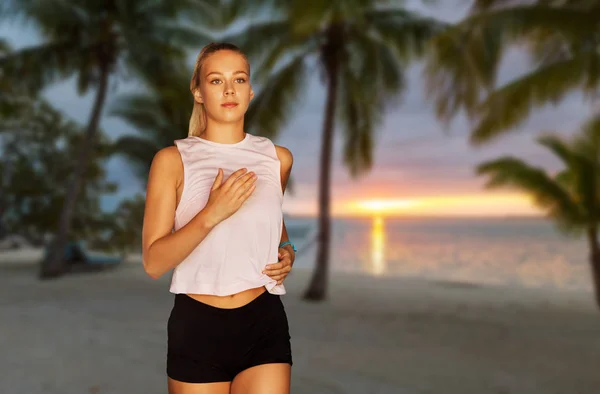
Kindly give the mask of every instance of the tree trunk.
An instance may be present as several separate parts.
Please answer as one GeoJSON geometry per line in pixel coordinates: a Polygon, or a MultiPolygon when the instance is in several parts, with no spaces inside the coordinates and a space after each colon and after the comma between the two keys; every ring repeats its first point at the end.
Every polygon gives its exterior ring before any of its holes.
{"type": "Polygon", "coordinates": [[[591,271],[593,282],[595,298],[596,304],[600,310],[600,247],[598,243],[597,234],[597,228],[592,228],[588,230],[588,239],[590,247],[590,257],[591,271]]]}
{"type": "Polygon", "coordinates": [[[67,190],[60,217],[57,232],[51,244],[49,252],[46,258],[42,262],[39,275],[41,279],[55,278],[66,272],[67,266],[63,258],[65,248],[70,230],[77,199],[81,186],[84,182],[83,178],[93,149],[103,107],[104,106],[109,77],[108,64],[101,68],[100,81],[96,98],[88,125],[77,160],[72,178],[67,186],[67,190]]]}
{"type": "Polygon", "coordinates": [[[330,192],[331,184],[330,179],[333,145],[335,110],[337,102],[338,80],[338,62],[335,56],[335,52],[325,46],[324,55],[329,57],[329,61],[326,60],[326,68],[328,81],[327,86],[327,98],[325,110],[320,162],[319,195],[319,207],[318,230],[316,238],[317,244],[317,253],[315,267],[308,287],[304,294],[304,299],[312,301],[318,301],[326,299],[328,274],[330,241],[330,192]]]}

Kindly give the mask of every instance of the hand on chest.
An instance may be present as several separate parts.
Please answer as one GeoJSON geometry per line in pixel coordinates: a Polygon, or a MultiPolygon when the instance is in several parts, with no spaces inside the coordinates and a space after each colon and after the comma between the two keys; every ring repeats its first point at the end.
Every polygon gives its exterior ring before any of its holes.
{"type": "Polygon", "coordinates": [[[187,193],[190,198],[194,199],[196,204],[204,206],[208,200],[212,188],[219,168],[223,170],[223,181],[222,185],[229,184],[234,187],[243,186],[243,184],[236,184],[235,179],[230,176],[241,168],[245,168],[249,171],[254,172],[257,176],[255,183],[256,187],[253,193],[245,202],[240,211],[260,211],[265,204],[277,204],[281,205],[282,195],[279,168],[279,162],[268,158],[249,161],[247,158],[241,158],[234,160],[229,156],[226,161],[213,160],[210,166],[200,160],[195,164],[196,170],[189,174],[186,180],[189,186],[187,193]]]}

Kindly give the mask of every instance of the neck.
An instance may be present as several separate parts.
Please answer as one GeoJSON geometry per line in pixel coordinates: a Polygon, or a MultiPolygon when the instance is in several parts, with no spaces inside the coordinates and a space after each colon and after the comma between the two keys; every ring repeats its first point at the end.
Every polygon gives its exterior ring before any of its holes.
{"type": "Polygon", "coordinates": [[[239,142],[244,139],[245,135],[243,124],[243,120],[236,122],[223,124],[219,124],[209,121],[205,130],[201,135],[201,138],[219,143],[230,144],[239,142]]]}

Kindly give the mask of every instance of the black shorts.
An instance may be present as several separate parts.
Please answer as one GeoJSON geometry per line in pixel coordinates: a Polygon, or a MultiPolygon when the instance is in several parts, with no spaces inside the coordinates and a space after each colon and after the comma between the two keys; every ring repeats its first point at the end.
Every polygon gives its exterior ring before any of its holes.
{"type": "Polygon", "coordinates": [[[176,294],[174,304],[168,322],[167,376],[175,380],[190,383],[230,382],[240,372],[253,366],[270,363],[292,363],[289,329],[286,313],[281,298],[266,291],[249,303],[241,307],[230,309],[218,308],[198,301],[184,294],[176,294]]]}

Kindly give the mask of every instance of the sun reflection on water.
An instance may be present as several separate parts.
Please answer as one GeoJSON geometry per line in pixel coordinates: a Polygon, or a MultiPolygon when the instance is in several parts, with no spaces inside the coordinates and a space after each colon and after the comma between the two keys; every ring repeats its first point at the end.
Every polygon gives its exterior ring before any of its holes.
{"type": "Polygon", "coordinates": [[[382,216],[374,216],[371,231],[371,259],[370,270],[373,275],[379,276],[385,274],[386,270],[385,249],[385,231],[384,220],[382,216]]]}

